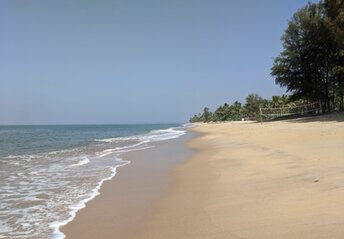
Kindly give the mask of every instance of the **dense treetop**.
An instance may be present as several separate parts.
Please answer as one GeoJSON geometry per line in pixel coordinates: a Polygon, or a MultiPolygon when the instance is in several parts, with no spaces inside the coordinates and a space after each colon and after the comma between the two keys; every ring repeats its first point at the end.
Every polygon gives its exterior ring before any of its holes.
{"type": "Polygon", "coordinates": [[[271,74],[275,79],[275,83],[287,89],[292,95],[292,99],[305,99],[311,102],[317,101],[321,102],[323,111],[328,112],[339,109],[343,109],[344,97],[344,84],[343,80],[344,70],[344,0],[325,0],[318,3],[310,3],[296,12],[289,22],[287,29],[282,37],[283,51],[275,58],[273,66],[271,70],[271,74]]]}

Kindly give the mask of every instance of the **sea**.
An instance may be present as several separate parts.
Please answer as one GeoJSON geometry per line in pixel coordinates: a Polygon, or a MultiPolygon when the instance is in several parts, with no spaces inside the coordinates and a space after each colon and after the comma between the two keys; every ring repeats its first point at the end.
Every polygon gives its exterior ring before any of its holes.
{"type": "Polygon", "coordinates": [[[127,152],[147,149],[154,147],[154,142],[175,139],[185,134],[187,126],[176,124],[144,124],[140,125],[60,125],[38,126],[0,126],[0,238],[23,239],[28,238],[61,239],[65,237],[60,230],[61,225],[65,225],[75,217],[77,211],[85,207],[85,203],[97,196],[102,183],[113,178],[116,174],[117,168],[131,163],[122,159],[121,156],[127,152]]]}

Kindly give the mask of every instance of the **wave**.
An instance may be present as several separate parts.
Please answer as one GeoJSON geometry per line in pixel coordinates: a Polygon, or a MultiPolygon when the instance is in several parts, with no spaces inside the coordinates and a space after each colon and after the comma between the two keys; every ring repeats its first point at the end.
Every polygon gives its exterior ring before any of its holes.
{"type": "Polygon", "coordinates": [[[75,164],[73,164],[69,167],[81,166],[89,163],[90,161],[90,159],[86,157],[83,157],[82,159],[75,164]]]}
{"type": "Polygon", "coordinates": [[[181,128],[171,128],[167,129],[153,130],[146,134],[124,137],[109,138],[103,139],[95,139],[95,141],[99,142],[112,143],[116,143],[126,141],[140,141],[144,143],[155,142],[167,140],[177,138],[185,134],[187,132],[181,128]]]}
{"type": "Polygon", "coordinates": [[[152,145],[147,145],[146,142],[139,142],[139,143],[127,146],[112,148],[101,151],[103,152],[98,153],[98,157],[100,158],[111,155],[112,154],[117,153],[115,154],[123,153],[131,151],[141,150],[146,149],[153,147],[152,145]]]}
{"type": "Polygon", "coordinates": [[[192,128],[196,126],[196,124],[194,123],[186,123],[182,125],[184,128],[192,128]]]}
{"type": "Polygon", "coordinates": [[[65,149],[56,151],[44,152],[34,154],[26,155],[9,155],[1,158],[4,159],[10,159],[20,160],[28,162],[34,159],[40,159],[49,157],[57,155],[66,154],[70,154],[74,152],[76,152],[81,149],[79,148],[75,148],[71,149],[65,149]]]}
{"type": "Polygon", "coordinates": [[[124,166],[130,163],[130,161],[125,161],[121,159],[116,160],[123,163],[124,164],[117,165],[111,168],[111,174],[109,177],[102,179],[92,191],[89,196],[89,197],[69,207],[70,211],[69,212],[69,217],[65,220],[52,222],[49,227],[53,229],[53,233],[52,238],[55,239],[61,239],[65,238],[65,234],[60,231],[60,227],[66,225],[70,222],[75,218],[77,212],[81,209],[86,207],[86,203],[91,200],[95,198],[96,196],[100,194],[99,191],[104,182],[110,180],[115,176],[117,172],[116,168],[124,166]]]}
{"type": "Polygon", "coordinates": [[[75,148],[28,155],[10,155],[0,162],[4,173],[6,167],[10,173],[1,179],[0,192],[3,190],[0,196],[0,206],[8,209],[4,212],[17,219],[15,223],[6,219],[0,228],[0,234],[9,235],[18,238],[26,238],[26,232],[33,236],[45,238],[52,236],[56,239],[65,238],[64,234],[60,231],[60,227],[67,224],[73,220],[78,210],[85,207],[87,202],[99,195],[99,190],[104,182],[113,178],[116,174],[116,168],[129,164],[129,161],[123,161],[120,157],[123,153],[155,147],[153,142],[163,141],[177,138],[187,133],[183,127],[149,131],[151,132],[145,134],[123,137],[100,139],[94,140],[100,142],[75,148]],[[24,204],[26,208],[17,208],[18,202],[24,204]],[[31,217],[36,218],[35,224],[31,223],[31,217]],[[6,225],[12,230],[4,230],[6,225]],[[22,224],[26,222],[24,231],[22,224]],[[33,202],[29,207],[28,201],[33,202]],[[13,229],[22,227],[22,230],[13,229]]]}
{"type": "MultiPolygon", "coordinates": [[[[98,153],[98,159],[115,153],[117,155],[122,153],[131,151],[147,149],[153,147],[147,143],[154,142],[163,141],[177,138],[187,133],[185,130],[173,128],[168,128],[170,129],[152,130],[147,134],[134,136],[113,138],[103,139],[97,139],[94,141],[109,143],[138,140],[139,142],[135,144],[119,147],[107,149],[104,150],[100,153],[98,153]]],[[[102,185],[105,181],[110,180],[117,174],[116,169],[119,167],[124,166],[130,163],[130,161],[124,161],[118,158],[118,161],[123,162],[123,164],[118,165],[112,168],[112,173],[109,177],[102,179],[94,189],[89,197],[70,207],[69,218],[63,221],[54,222],[49,226],[54,230],[53,235],[53,239],[62,239],[66,236],[60,231],[60,227],[66,225],[75,218],[77,211],[85,207],[87,202],[91,200],[100,194],[99,191],[102,185]]],[[[88,163],[90,159],[86,158],[77,163],[78,166],[88,163]]]]}

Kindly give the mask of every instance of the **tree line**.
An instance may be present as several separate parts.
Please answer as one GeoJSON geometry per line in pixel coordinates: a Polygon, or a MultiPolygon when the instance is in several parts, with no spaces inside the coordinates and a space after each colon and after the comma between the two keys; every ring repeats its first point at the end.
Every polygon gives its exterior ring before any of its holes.
{"type": "Polygon", "coordinates": [[[246,97],[246,103],[243,105],[237,101],[230,105],[226,103],[220,106],[212,113],[206,106],[202,112],[190,118],[190,122],[203,122],[216,121],[239,120],[243,118],[256,118],[259,114],[259,106],[264,107],[282,107],[300,104],[318,102],[321,106],[321,112],[328,112],[344,110],[344,0],[322,0],[317,3],[309,3],[296,12],[288,23],[287,29],[281,38],[283,49],[280,53],[274,60],[271,70],[271,75],[280,87],[284,87],[290,96],[275,96],[270,100],[264,99],[256,94],[251,94],[246,97]]]}
{"type": "Polygon", "coordinates": [[[246,97],[245,104],[243,104],[240,102],[236,101],[232,104],[225,103],[217,108],[214,112],[211,112],[209,108],[205,107],[202,113],[197,114],[190,118],[189,122],[206,122],[229,121],[236,121],[244,119],[259,119],[260,115],[260,107],[265,108],[291,107],[296,106],[294,105],[305,103],[301,100],[296,101],[291,99],[291,97],[286,95],[278,96],[273,96],[271,100],[263,98],[257,94],[250,94],[246,97]]]}

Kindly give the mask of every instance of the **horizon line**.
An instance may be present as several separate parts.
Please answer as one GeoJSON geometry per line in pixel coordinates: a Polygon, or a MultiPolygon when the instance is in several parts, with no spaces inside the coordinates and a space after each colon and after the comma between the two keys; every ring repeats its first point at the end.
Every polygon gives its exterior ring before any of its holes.
{"type": "Polygon", "coordinates": [[[149,125],[168,124],[184,124],[189,122],[154,122],[152,123],[55,123],[49,124],[51,123],[45,124],[46,123],[40,124],[42,123],[24,124],[0,124],[0,128],[2,126],[75,126],[79,125],[90,126],[100,125],[98,126],[113,125],[149,125]]]}

